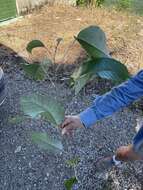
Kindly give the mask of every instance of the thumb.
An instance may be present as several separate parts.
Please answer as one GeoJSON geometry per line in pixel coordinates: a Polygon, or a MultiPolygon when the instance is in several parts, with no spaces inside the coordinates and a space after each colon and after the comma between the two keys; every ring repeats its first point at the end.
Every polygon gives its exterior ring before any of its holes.
{"type": "Polygon", "coordinates": [[[69,127],[66,127],[62,129],[62,135],[70,135],[73,130],[73,127],[71,126],[67,126],[69,127]]]}
{"type": "Polygon", "coordinates": [[[68,129],[67,128],[63,128],[62,131],[62,135],[64,135],[68,134],[68,129]]]}
{"type": "Polygon", "coordinates": [[[73,136],[73,130],[67,130],[65,127],[62,131],[62,137],[64,135],[73,136]]]}

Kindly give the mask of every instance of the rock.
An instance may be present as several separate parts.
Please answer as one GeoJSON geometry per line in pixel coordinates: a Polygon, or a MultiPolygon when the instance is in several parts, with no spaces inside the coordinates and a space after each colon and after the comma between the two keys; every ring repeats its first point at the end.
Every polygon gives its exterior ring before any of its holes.
{"type": "Polygon", "coordinates": [[[15,151],[15,153],[17,153],[21,152],[22,147],[20,146],[18,146],[15,151]]]}

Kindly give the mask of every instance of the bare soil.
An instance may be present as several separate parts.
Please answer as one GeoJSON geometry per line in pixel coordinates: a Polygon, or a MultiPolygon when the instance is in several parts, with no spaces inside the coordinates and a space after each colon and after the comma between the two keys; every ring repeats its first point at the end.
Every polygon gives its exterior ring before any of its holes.
{"type": "MultiPolygon", "coordinates": [[[[114,10],[107,9],[101,8],[103,9],[91,8],[90,9],[84,8],[80,8],[64,6],[45,6],[40,10],[32,13],[24,17],[13,23],[0,27],[0,43],[10,48],[22,56],[29,59],[31,58],[27,53],[25,49],[28,42],[33,39],[39,39],[43,41],[49,49],[53,52],[54,47],[56,43],[56,39],[60,37],[64,39],[61,45],[58,50],[56,61],[61,63],[75,63],[79,56],[84,57],[84,54],[78,43],[76,42],[63,60],[63,55],[66,49],[73,42],[75,34],[76,36],[80,30],[90,25],[97,25],[101,27],[105,32],[107,36],[108,44],[110,50],[113,56],[128,66],[129,70],[133,73],[143,66],[143,55],[142,51],[143,47],[143,17],[132,15],[128,13],[118,12],[114,10]]],[[[34,60],[38,60],[43,58],[46,53],[43,49],[34,52],[34,60]]]]}

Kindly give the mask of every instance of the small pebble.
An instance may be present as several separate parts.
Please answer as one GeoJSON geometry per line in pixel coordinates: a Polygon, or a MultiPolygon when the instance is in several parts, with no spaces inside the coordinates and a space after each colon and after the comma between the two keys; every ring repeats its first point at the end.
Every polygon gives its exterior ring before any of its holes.
{"type": "Polygon", "coordinates": [[[17,153],[21,152],[22,147],[20,146],[18,146],[15,151],[15,153],[17,153]]]}

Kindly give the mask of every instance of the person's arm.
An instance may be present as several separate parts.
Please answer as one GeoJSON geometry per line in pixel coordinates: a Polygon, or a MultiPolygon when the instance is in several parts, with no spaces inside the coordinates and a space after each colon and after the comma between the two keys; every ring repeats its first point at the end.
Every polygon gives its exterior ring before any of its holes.
{"type": "Polygon", "coordinates": [[[97,121],[102,119],[105,117],[109,116],[120,109],[128,105],[142,96],[143,96],[143,71],[142,69],[139,73],[127,81],[118,86],[114,88],[109,92],[103,95],[96,98],[92,105],[84,111],[79,114],[80,120],[84,125],[87,128],[92,127],[96,122],[97,121]]]}

